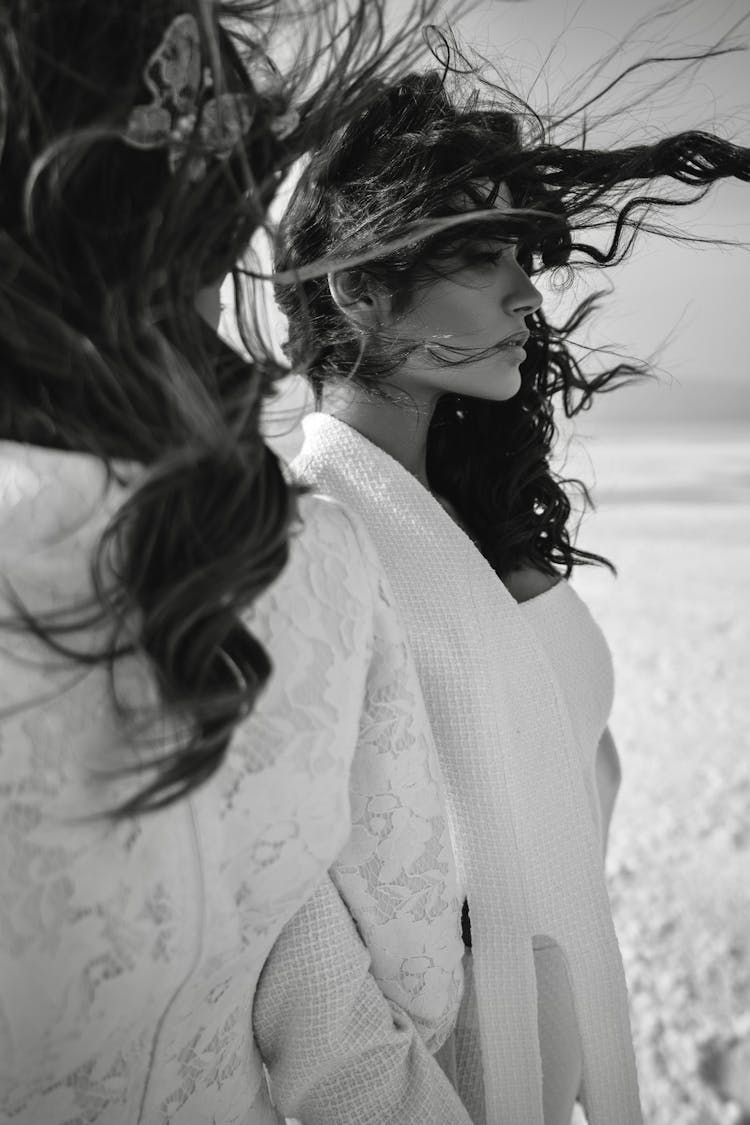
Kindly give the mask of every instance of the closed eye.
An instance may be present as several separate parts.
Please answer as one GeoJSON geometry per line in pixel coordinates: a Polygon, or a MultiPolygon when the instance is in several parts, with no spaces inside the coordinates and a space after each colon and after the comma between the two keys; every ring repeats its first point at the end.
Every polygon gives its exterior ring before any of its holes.
{"type": "Polygon", "coordinates": [[[519,248],[518,243],[504,241],[502,242],[494,242],[491,246],[483,247],[476,247],[469,251],[469,256],[472,263],[491,265],[498,265],[503,258],[511,254],[518,260],[519,248]]]}
{"type": "Polygon", "coordinates": [[[483,264],[497,265],[506,253],[506,250],[500,250],[493,252],[484,252],[473,255],[472,262],[483,264]]]}

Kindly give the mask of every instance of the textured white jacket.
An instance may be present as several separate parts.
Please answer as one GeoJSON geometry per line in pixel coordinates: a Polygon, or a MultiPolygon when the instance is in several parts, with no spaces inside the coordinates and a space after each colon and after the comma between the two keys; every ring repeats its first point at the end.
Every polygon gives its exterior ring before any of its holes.
{"type": "Polygon", "coordinates": [[[577,743],[575,713],[561,678],[551,667],[541,638],[481,554],[430,493],[396,461],[343,422],[315,413],[304,420],[305,440],[291,470],[342,502],[363,519],[390,580],[416,662],[445,778],[461,878],[469,902],[473,944],[473,970],[481,1057],[470,1063],[484,1080],[483,1119],[491,1125],[543,1125],[542,1071],[537,1016],[537,982],[533,942],[540,937],[562,950],[581,1042],[583,1098],[591,1125],[639,1125],[641,1116],[624,976],[604,879],[599,828],[577,743]]]}
{"type": "MultiPolygon", "coordinates": [[[[333,503],[310,497],[303,502],[304,524],[284,573],[248,616],[251,629],[270,652],[275,672],[255,712],[238,731],[225,764],[213,779],[185,801],[149,816],[113,823],[95,815],[125,797],[131,784],[112,775],[135,754],[114,711],[107,675],[101,666],[74,665],[11,624],[10,588],[35,613],[63,607],[90,593],[90,560],[106,521],[127,493],[106,484],[103,467],[91,457],[0,442],[0,1122],[17,1124],[271,1125],[285,1112],[312,1123],[470,1125],[466,1113],[421,1040],[445,1038],[460,998],[460,959],[455,878],[416,679],[376,557],[359,524],[333,503]],[[380,906],[369,955],[326,869],[339,858],[339,879],[354,900],[365,885],[380,906]],[[276,1071],[293,1068],[293,1080],[279,1082],[279,1106],[272,1107],[252,1026],[253,998],[267,958],[266,1017],[257,1031],[276,1071]],[[425,862],[406,881],[388,839],[400,835],[425,862]],[[394,972],[393,947],[406,950],[415,967],[410,979],[394,972]],[[302,960],[294,950],[295,926],[308,927],[314,934],[302,960]],[[388,804],[390,760],[398,774],[397,797],[388,804]],[[389,1004],[371,974],[370,955],[393,1001],[389,1004]],[[430,1002],[416,984],[420,956],[430,1002]],[[374,800],[363,810],[357,776],[374,800]],[[298,1005],[291,1019],[284,996],[298,1005]]],[[[118,663],[117,691],[137,706],[155,698],[148,670],[132,659],[118,663]]],[[[83,631],[64,639],[84,650],[98,639],[83,631]]]]}

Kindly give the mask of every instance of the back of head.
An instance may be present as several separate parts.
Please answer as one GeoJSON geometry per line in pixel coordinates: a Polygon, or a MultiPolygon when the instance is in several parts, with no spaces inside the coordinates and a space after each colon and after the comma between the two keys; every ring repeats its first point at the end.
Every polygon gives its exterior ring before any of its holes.
{"type": "MultiPolygon", "coordinates": [[[[240,307],[241,331],[251,355],[242,357],[224,344],[196,310],[196,297],[233,269],[261,225],[286,169],[368,99],[372,74],[395,64],[414,39],[385,41],[380,0],[361,0],[337,29],[332,0],[321,0],[313,16],[289,3],[289,14],[304,18],[313,56],[294,62],[282,77],[267,55],[267,34],[285,26],[281,4],[260,0],[8,0],[0,15],[0,438],[101,458],[117,474],[122,459],[145,467],[134,490],[108,527],[94,561],[98,613],[109,623],[111,642],[98,656],[116,671],[116,656],[127,647],[145,654],[154,670],[163,705],[178,715],[185,738],[145,760],[144,789],[127,807],[134,811],[170,802],[211,774],[221,760],[236,723],[250,710],[271,671],[268,656],[243,623],[242,613],[285,566],[296,495],[259,433],[259,406],[280,366],[263,350],[248,307],[240,307]]],[[[59,649],[62,626],[54,615],[34,620],[19,606],[20,619],[59,649]]],[[[138,763],[125,748],[122,768],[132,770],[138,763]]]]}
{"type": "Polygon", "coordinates": [[[0,78],[4,108],[4,135],[0,157],[0,290],[3,300],[0,352],[5,390],[0,408],[0,431],[4,436],[151,462],[181,435],[192,440],[198,417],[205,413],[205,426],[217,424],[212,369],[217,351],[195,310],[196,293],[230,271],[265,214],[285,161],[284,142],[274,133],[273,120],[285,110],[283,93],[259,94],[250,75],[264,66],[259,29],[253,61],[253,23],[236,23],[234,35],[219,25],[220,7],[197,0],[98,3],[94,0],[12,0],[1,15],[0,78]],[[176,396],[164,372],[165,363],[181,369],[184,385],[176,396]],[[223,123],[215,123],[217,107],[223,108],[223,123]]]}

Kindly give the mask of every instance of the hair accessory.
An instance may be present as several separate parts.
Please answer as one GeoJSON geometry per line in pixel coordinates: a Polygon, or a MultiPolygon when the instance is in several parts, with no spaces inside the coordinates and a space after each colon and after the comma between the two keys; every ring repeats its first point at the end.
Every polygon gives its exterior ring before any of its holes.
{"type": "MultiPolygon", "coordinates": [[[[125,142],[139,149],[167,148],[170,169],[173,173],[187,161],[188,178],[195,183],[206,174],[208,159],[226,160],[240,140],[247,134],[255,115],[248,96],[241,94],[224,93],[218,96],[210,96],[213,80],[210,70],[201,66],[201,48],[199,27],[194,16],[183,13],[172,20],[159,45],[150,57],[144,69],[144,81],[152,95],[151,104],[133,107],[124,135],[125,142]]],[[[292,109],[270,123],[270,129],[277,137],[284,137],[296,127],[299,117],[292,109]]]]}
{"type": "MultiPolygon", "coordinates": [[[[252,78],[253,84],[258,93],[270,100],[285,102],[284,89],[284,80],[278,68],[271,58],[266,53],[259,53],[253,60],[252,78]]],[[[300,122],[300,114],[295,108],[287,108],[284,112],[275,116],[270,123],[270,130],[279,139],[284,139],[296,129],[300,122]]]]}

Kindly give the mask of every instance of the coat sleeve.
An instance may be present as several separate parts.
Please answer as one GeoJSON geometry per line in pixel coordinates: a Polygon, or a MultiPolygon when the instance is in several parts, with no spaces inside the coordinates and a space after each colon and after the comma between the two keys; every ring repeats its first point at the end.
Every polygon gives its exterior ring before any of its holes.
{"type": "Polygon", "coordinates": [[[384,996],[370,972],[370,958],[348,910],[330,879],[326,879],[280,934],[265,964],[255,995],[253,1015],[254,1035],[266,1063],[273,1100],[280,1112],[307,1125],[471,1125],[470,1119],[451,1085],[403,1010],[384,996]]]}
{"type": "Polygon", "coordinates": [[[357,745],[350,769],[349,788],[351,827],[350,837],[328,871],[369,952],[371,973],[385,996],[409,1016],[431,1053],[437,1051],[455,1026],[463,989],[463,947],[460,925],[462,903],[445,797],[445,786],[412,654],[400,622],[394,598],[372,544],[362,528],[354,528],[360,535],[361,564],[370,579],[374,607],[372,649],[363,695],[357,745]]]}

